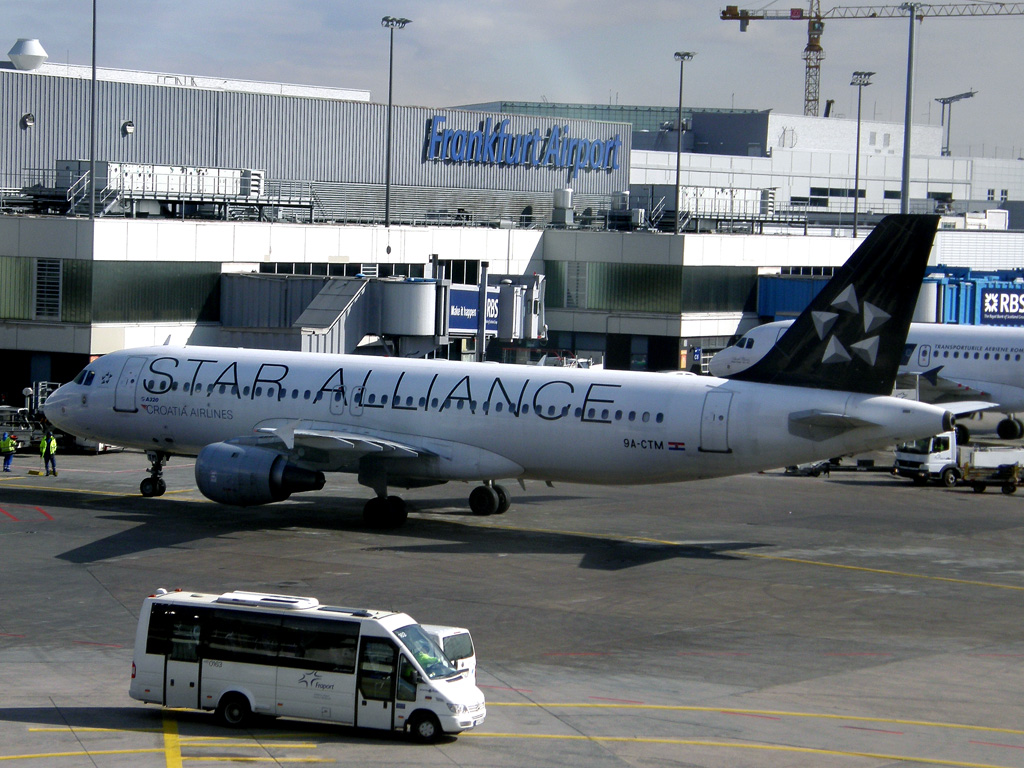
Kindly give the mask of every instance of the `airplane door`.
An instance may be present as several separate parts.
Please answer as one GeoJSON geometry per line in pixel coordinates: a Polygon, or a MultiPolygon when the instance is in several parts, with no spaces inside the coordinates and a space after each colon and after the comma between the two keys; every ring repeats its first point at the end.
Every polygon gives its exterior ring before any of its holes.
{"type": "Polygon", "coordinates": [[[336,415],[343,415],[346,402],[346,392],[342,389],[329,391],[329,409],[331,414],[336,415]]]}
{"type": "Polygon", "coordinates": [[[199,664],[198,649],[200,626],[195,618],[184,616],[173,621],[170,640],[170,650],[165,661],[164,705],[168,707],[199,708],[199,664]]]}
{"type": "Polygon", "coordinates": [[[728,442],[728,420],[733,392],[711,391],[706,394],[701,421],[701,439],[699,451],[727,453],[731,452],[728,442]]]}
{"type": "Polygon", "coordinates": [[[396,672],[398,655],[396,645],[389,639],[384,638],[362,637],[357,674],[356,711],[356,723],[357,727],[388,729],[393,727],[396,672]]]}
{"type": "Polygon", "coordinates": [[[130,357],[124,364],[115,389],[114,410],[125,412],[137,412],[136,397],[137,384],[142,370],[147,358],[143,357],[130,357]]]}
{"type": "Polygon", "coordinates": [[[930,345],[920,345],[918,352],[918,365],[924,368],[928,368],[931,364],[931,349],[930,345]]]}

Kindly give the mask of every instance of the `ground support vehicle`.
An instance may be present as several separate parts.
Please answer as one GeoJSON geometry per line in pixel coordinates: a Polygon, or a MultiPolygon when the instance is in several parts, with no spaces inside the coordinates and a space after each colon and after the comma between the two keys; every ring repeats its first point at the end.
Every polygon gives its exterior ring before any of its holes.
{"type": "Polygon", "coordinates": [[[420,627],[442,650],[455,667],[466,674],[468,679],[475,683],[476,679],[476,658],[475,647],[471,634],[468,629],[457,627],[425,624],[420,627]]]}
{"type": "Polygon", "coordinates": [[[414,619],[403,613],[322,605],[314,598],[237,591],[219,595],[159,590],[144,601],[137,630],[129,693],[134,699],[173,707],[213,710],[225,725],[241,726],[254,714],[308,718],[367,728],[408,731],[417,741],[428,742],[478,726],[487,714],[483,695],[464,673],[456,669],[414,619]]]}
{"type": "Polygon", "coordinates": [[[928,438],[924,438],[897,446],[893,474],[909,478],[919,485],[934,481],[946,487],[953,487],[962,482],[977,492],[982,492],[990,485],[998,485],[1004,493],[1013,494],[1020,482],[1021,472],[1020,468],[1024,463],[1024,447],[998,446],[958,445],[956,431],[950,431],[928,438]]]}

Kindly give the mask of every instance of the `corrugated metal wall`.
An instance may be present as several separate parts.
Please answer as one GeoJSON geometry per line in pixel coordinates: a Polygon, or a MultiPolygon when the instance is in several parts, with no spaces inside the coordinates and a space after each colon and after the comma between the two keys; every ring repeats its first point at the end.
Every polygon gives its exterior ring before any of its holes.
{"type": "MultiPolygon", "coordinates": [[[[101,81],[97,83],[97,159],[121,162],[264,169],[270,179],[323,182],[336,190],[346,185],[369,185],[383,191],[387,105],[101,81]],[[134,123],[134,132],[126,136],[121,129],[127,119],[134,123]]],[[[624,124],[412,107],[393,108],[392,191],[396,218],[418,218],[432,193],[454,200],[448,207],[476,208],[487,202],[486,194],[504,194],[507,213],[531,205],[549,210],[552,191],[570,187],[604,209],[611,192],[627,190],[631,127],[624,124]],[[429,119],[436,113],[447,117],[445,128],[475,131],[485,119],[509,119],[508,133],[525,134],[537,129],[543,137],[552,126],[568,126],[570,136],[606,141],[618,133],[622,141],[618,169],[610,171],[582,171],[572,180],[567,169],[426,161],[429,119]]],[[[0,186],[21,186],[19,178],[26,169],[52,169],[57,160],[87,158],[89,153],[89,81],[0,69],[0,186]],[[35,126],[23,128],[20,118],[27,113],[35,115],[35,126]]]]}

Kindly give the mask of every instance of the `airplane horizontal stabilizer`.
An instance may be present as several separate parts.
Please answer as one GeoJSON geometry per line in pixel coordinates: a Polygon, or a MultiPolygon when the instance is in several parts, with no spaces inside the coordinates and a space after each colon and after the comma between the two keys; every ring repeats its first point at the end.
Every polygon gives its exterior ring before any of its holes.
{"type": "Polygon", "coordinates": [[[731,379],[877,395],[891,395],[939,219],[933,215],[893,215],[882,220],[766,355],[746,369],[733,375],[731,379]]]}
{"type": "Polygon", "coordinates": [[[817,441],[825,440],[854,429],[873,426],[879,426],[877,423],[836,412],[829,412],[817,410],[800,411],[789,415],[789,430],[791,434],[817,441]]]}

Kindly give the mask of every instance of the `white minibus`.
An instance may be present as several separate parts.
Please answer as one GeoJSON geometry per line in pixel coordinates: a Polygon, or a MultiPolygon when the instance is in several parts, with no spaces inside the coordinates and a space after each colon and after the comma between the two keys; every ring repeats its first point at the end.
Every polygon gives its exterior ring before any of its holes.
{"type": "Polygon", "coordinates": [[[463,672],[457,669],[414,620],[404,613],[322,605],[314,598],[236,591],[219,595],[159,590],[144,601],[136,635],[130,691],[132,698],[171,707],[215,710],[220,720],[228,726],[242,726],[252,713],[323,720],[366,728],[406,730],[417,740],[427,742],[478,726],[487,716],[483,694],[463,672]]]}
{"type": "Polygon", "coordinates": [[[476,660],[475,647],[469,630],[459,627],[422,624],[421,628],[435,643],[440,648],[455,667],[466,674],[467,678],[475,684],[476,680],[476,660]]]}

